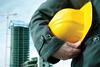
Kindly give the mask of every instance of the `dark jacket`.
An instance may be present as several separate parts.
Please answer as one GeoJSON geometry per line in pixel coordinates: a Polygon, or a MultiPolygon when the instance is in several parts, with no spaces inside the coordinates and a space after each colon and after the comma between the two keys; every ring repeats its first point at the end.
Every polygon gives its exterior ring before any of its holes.
{"type": "MultiPolygon", "coordinates": [[[[39,54],[44,60],[49,62],[52,63],[56,63],[60,60],[53,57],[50,56],[57,51],[63,44],[64,43],[63,41],[59,39],[54,36],[53,35],[50,30],[48,26],[48,24],[55,14],[57,12],[62,9],[67,8],[72,8],[77,9],[81,8],[84,4],[88,2],[90,0],[48,0],[41,5],[40,6],[34,14],[31,20],[30,25],[29,24],[31,34],[34,42],[34,44],[39,54]]],[[[100,20],[99,22],[100,14],[100,0],[94,0],[92,1],[93,7],[93,21],[92,26],[86,37],[83,42],[81,47],[80,48],[82,49],[82,53],[78,56],[79,57],[73,58],[72,65],[72,67],[97,67],[99,66],[95,66],[96,65],[98,64],[100,67],[100,60],[98,60],[99,58],[100,59],[98,56],[95,56],[96,54],[100,56],[100,53],[98,53],[97,54],[98,50],[100,52],[100,48],[99,35],[99,28],[100,20]],[[96,62],[99,62],[94,64],[93,63],[94,63],[97,58],[98,61],[96,62]],[[92,63],[92,65],[94,65],[94,66],[88,66],[92,63]],[[94,41],[95,41],[97,45],[93,45],[95,44],[94,41]],[[97,57],[95,60],[94,57],[97,57]],[[91,59],[91,63],[90,61],[91,59]]]]}

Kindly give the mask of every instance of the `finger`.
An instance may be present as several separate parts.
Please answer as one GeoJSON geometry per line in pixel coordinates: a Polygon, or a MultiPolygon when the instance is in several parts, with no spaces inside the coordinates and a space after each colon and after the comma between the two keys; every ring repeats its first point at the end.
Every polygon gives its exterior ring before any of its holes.
{"type": "Polygon", "coordinates": [[[64,56],[63,59],[64,60],[73,58],[79,56],[80,52],[81,51],[76,51],[78,52],[72,52],[67,55],[64,56]]]}
{"type": "Polygon", "coordinates": [[[73,48],[72,47],[72,52],[81,52],[81,49],[73,48]]]}
{"type": "Polygon", "coordinates": [[[54,53],[53,56],[53,57],[63,60],[65,60],[78,56],[79,52],[80,54],[80,49],[74,48],[68,45],[64,44],[60,49],[59,47],[59,50],[54,53]]]}
{"type": "Polygon", "coordinates": [[[72,48],[72,50],[69,55],[71,56],[75,56],[80,54],[81,50],[80,49],[72,48]]]}
{"type": "Polygon", "coordinates": [[[75,43],[66,42],[66,44],[74,48],[78,48],[81,44],[81,41],[79,41],[75,43]]]}
{"type": "Polygon", "coordinates": [[[72,53],[72,54],[76,53],[80,53],[82,51],[80,49],[72,47],[68,45],[64,45],[63,48],[63,50],[65,54],[69,54],[72,53]]]}
{"type": "Polygon", "coordinates": [[[67,48],[63,54],[61,59],[64,60],[65,60],[76,57],[77,56],[80,54],[80,49],[76,49],[76,48],[69,47],[68,50],[67,48]]]}

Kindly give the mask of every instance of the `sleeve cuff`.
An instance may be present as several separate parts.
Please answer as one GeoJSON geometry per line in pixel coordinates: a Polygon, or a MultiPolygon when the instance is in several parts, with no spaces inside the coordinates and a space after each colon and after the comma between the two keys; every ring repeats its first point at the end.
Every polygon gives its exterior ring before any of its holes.
{"type": "Polygon", "coordinates": [[[60,60],[51,56],[50,56],[47,61],[52,63],[53,64],[54,64],[60,61],[60,60]]]}
{"type": "Polygon", "coordinates": [[[55,63],[56,63],[60,60],[53,57],[50,57],[63,45],[64,41],[61,40],[53,36],[54,37],[50,37],[52,38],[48,41],[46,42],[44,42],[44,44],[40,52],[40,55],[44,60],[54,64],[55,63]]]}

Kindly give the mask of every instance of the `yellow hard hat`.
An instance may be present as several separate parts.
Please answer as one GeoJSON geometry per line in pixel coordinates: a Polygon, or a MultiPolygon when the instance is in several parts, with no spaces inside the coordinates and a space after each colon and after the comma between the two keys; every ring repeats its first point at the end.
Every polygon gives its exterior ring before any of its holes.
{"type": "Polygon", "coordinates": [[[89,2],[85,4],[81,9],[77,9],[67,8],[61,10],[57,12],[53,18],[48,25],[49,26],[51,30],[54,35],[54,36],[58,37],[58,38],[63,40],[66,41],[74,43],[75,42],[80,41],[78,40],[82,41],[85,37],[91,26],[92,22],[92,6],[91,2],[89,2]]]}

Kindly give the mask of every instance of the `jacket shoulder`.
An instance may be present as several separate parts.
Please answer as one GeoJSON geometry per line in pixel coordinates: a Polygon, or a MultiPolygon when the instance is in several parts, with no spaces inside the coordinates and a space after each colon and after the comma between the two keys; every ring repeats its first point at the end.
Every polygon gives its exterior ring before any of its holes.
{"type": "Polygon", "coordinates": [[[73,8],[79,9],[80,8],[86,3],[91,0],[70,0],[70,1],[73,6],[73,8]]]}

